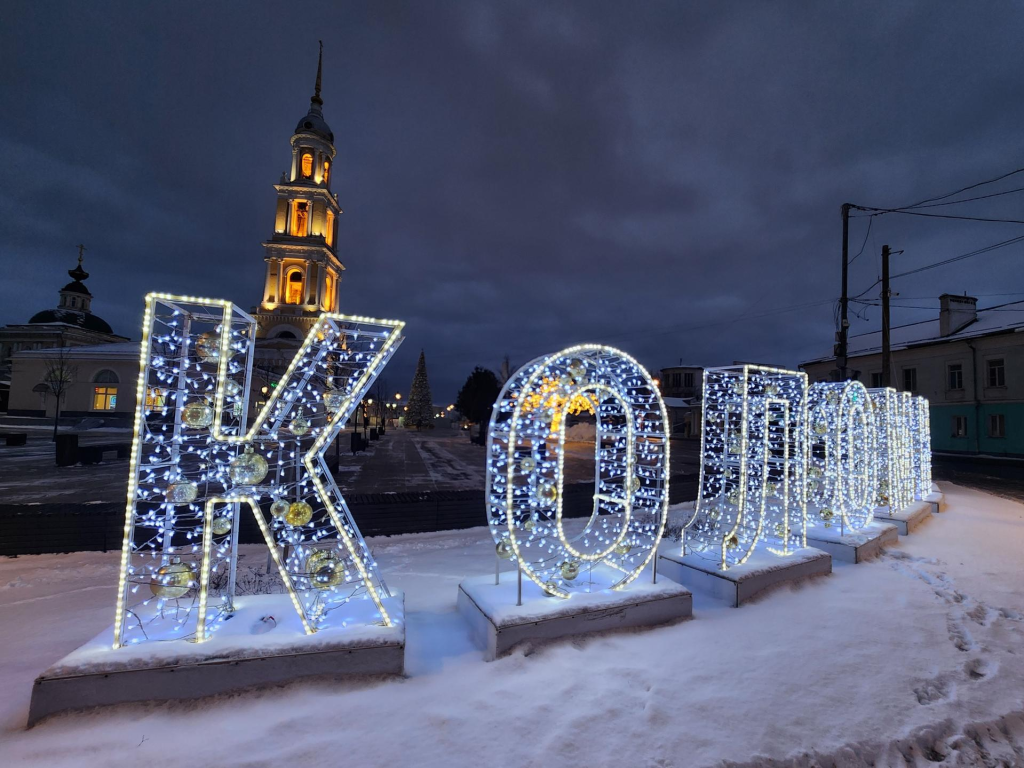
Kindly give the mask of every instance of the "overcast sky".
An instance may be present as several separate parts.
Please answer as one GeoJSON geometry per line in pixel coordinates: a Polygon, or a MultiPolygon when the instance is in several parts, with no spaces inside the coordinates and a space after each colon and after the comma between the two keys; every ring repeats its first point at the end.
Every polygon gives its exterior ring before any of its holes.
{"type": "MultiPolygon", "coordinates": [[[[407,342],[384,375],[395,389],[407,390],[418,351],[425,350],[436,403],[450,400],[475,364],[497,369],[506,353],[516,365],[582,340],[619,345],[652,369],[683,362],[712,365],[743,359],[789,365],[830,352],[840,273],[840,204],[904,205],[1024,166],[1024,58],[1022,5],[1005,2],[842,2],[392,3],[3,3],[0,12],[0,249],[4,274],[0,323],[20,322],[53,305],[83,241],[94,310],[122,334],[138,339],[143,294],[154,289],[229,298],[248,310],[262,298],[264,241],[272,233],[275,182],[290,161],[289,138],[312,95],[318,38],[324,39],[323,111],[337,138],[335,188],[341,204],[342,311],[407,320],[407,342]]],[[[893,272],[927,264],[1020,234],[1024,227],[889,215],[851,222],[853,263],[850,286],[855,295],[875,282],[883,242],[899,250],[893,272]]],[[[996,295],[1024,290],[1024,244],[899,280],[894,287],[913,308],[896,311],[895,323],[932,317],[941,292],[978,294],[981,307],[1021,298],[996,295]]],[[[1024,219],[1024,192],[934,211],[1024,219]]],[[[852,319],[854,334],[878,328],[879,310],[852,319]]],[[[1024,187],[1023,173],[983,192],[1024,187]]]]}

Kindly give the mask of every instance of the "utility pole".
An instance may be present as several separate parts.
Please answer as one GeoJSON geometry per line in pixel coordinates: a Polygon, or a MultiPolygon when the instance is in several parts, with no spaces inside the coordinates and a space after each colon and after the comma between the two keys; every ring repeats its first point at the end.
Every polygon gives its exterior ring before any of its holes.
{"type": "Polygon", "coordinates": [[[836,361],[840,382],[848,379],[847,365],[848,355],[848,268],[849,264],[848,253],[849,213],[852,206],[850,203],[844,203],[841,208],[842,226],[842,279],[840,325],[836,355],[836,361]]]}
{"type": "Polygon", "coordinates": [[[882,387],[891,387],[890,311],[890,294],[889,267],[890,249],[888,245],[882,245],[882,290],[881,294],[882,306],[881,330],[882,336],[882,387]]]}

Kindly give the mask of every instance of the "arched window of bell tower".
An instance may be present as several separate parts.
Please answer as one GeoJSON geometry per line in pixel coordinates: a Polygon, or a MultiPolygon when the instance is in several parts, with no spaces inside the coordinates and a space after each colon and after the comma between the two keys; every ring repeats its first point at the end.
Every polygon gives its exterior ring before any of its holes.
{"type": "Polygon", "coordinates": [[[304,151],[301,156],[300,169],[301,167],[301,174],[303,178],[312,178],[314,157],[312,153],[308,151],[304,151]]]}
{"type": "Polygon", "coordinates": [[[286,276],[285,299],[286,304],[298,305],[303,303],[304,285],[304,275],[301,268],[296,267],[289,270],[286,276]]]}
{"type": "Polygon", "coordinates": [[[333,246],[335,217],[334,213],[329,208],[326,212],[325,239],[327,246],[333,246]]]}
{"type": "Polygon", "coordinates": [[[305,237],[308,233],[309,215],[309,203],[306,201],[297,200],[292,202],[292,210],[290,234],[293,236],[305,237]]]}
{"type": "Polygon", "coordinates": [[[329,187],[331,165],[330,160],[325,159],[323,166],[323,184],[329,187]]]}
{"type": "Polygon", "coordinates": [[[332,312],[335,310],[335,281],[332,273],[328,271],[325,277],[325,292],[324,307],[325,311],[332,312]]]}

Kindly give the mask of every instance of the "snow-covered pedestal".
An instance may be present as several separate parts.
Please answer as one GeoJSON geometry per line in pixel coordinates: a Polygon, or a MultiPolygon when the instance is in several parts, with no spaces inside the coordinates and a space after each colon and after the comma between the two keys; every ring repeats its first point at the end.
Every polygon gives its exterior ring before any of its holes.
{"type": "Polygon", "coordinates": [[[933,503],[928,501],[916,501],[899,510],[892,510],[888,507],[879,507],[874,510],[874,519],[896,525],[899,535],[904,536],[908,535],[931,517],[933,510],[933,503]]]}
{"type": "Polygon", "coordinates": [[[898,528],[891,523],[875,520],[859,530],[841,530],[839,525],[834,525],[828,528],[817,526],[807,529],[808,545],[829,553],[833,558],[844,562],[859,563],[876,556],[886,545],[895,545],[898,541],[898,528]]]}
{"type": "Polygon", "coordinates": [[[939,513],[945,511],[946,505],[944,501],[943,495],[936,484],[931,484],[931,493],[924,497],[923,501],[930,503],[933,507],[932,512],[939,513]]]}
{"type": "Polygon", "coordinates": [[[658,568],[659,573],[691,588],[724,600],[736,607],[774,588],[817,576],[830,574],[832,570],[830,553],[811,547],[800,549],[785,557],[778,556],[766,551],[756,550],[744,564],[720,571],[717,561],[694,554],[682,556],[678,543],[666,542],[660,547],[658,568]]]}
{"type": "Polygon", "coordinates": [[[130,702],[198,698],[255,686],[281,684],[305,677],[382,674],[404,674],[405,627],[404,594],[398,593],[382,601],[392,620],[391,628],[373,624],[376,609],[370,600],[356,600],[338,610],[345,612],[347,626],[328,627],[307,636],[287,595],[257,595],[236,597],[234,614],[206,642],[199,644],[182,640],[144,643],[112,649],[113,629],[107,629],[36,677],[33,687],[28,726],[58,711],[130,702]]]}
{"type": "Polygon", "coordinates": [[[519,643],[526,641],[548,640],[606,630],[656,626],[692,617],[692,596],[687,589],[664,578],[652,584],[646,573],[621,590],[599,590],[588,593],[574,593],[567,599],[549,596],[531,580],[524,577],[522,583],[522,605],[517,605],[517,575],[505,572],[496,586],[492,575],[469,578],[460,583],[457,602],[458,609],[470,626],[475,642],[484,649],[486,660],[490,661],[506,653],[519,643]]]}

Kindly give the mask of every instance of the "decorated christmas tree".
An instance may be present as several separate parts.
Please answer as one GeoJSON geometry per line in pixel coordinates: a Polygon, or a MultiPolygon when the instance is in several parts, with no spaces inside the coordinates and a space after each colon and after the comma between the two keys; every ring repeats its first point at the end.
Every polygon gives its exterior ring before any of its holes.
{"type": "Polygon", "coordinates": [[[433,427],[434,422],[433,404],[427,374],[424,351],[422,349],[412,383],[404,423],[406,427],[433,427]]]}

